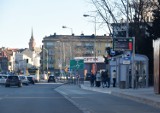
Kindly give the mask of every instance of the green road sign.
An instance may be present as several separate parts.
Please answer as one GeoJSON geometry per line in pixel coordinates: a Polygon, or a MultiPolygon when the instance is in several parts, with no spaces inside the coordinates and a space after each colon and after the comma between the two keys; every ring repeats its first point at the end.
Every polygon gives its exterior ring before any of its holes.
{"type": "Polygon", "coordinates": [[[84,69],[84,60],[80,59],[75,60],[74,58],[74,60],[70,60],[70,69],[78,69],[76,70],[80,69],[84,69]]]}

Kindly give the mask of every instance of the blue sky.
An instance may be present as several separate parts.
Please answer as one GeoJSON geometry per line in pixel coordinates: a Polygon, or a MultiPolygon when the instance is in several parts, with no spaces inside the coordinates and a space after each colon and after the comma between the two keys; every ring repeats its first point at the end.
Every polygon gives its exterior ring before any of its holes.
{"type": "MultiPolygon", "coordinates": [[[[89,2],[88,1],[90,0],[0,0],[0,47],[19,48],[28,48],[29,38],[30,40],[31,34],[31,30],[33,27],[33,32],[36,43],[37,43],[36,46],[40,46],[42,41],[45,36],[47,36],[51,35],[55,33],[58,35],[68,35],[72,34],[70,29],[63,29],[62,26],[64,25],[68,27],[72,28],[75,35],[79,35],[83,32],[86,35],[90,35],[94,33],[94,23],[90,22],[93,20],[90,18],[85,18],[84,19],[83,14],[89,13],[91,11],[95,10],[89,2]]],[[[106,34],[106,30],[102,29],[98,29],[97,31],[97,35],[101,35],[106,34]]]]}

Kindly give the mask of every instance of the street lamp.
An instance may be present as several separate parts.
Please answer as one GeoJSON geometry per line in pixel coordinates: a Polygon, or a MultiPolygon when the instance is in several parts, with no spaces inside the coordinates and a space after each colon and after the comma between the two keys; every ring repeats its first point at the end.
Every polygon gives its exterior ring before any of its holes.
{"type": "Polygon", "coordinates": [[[47,74],[48,72],[48,50],[47,49],[43,47],[43,50],[45,50],[47,54],[47,74]]]}
{"type": "MultiPolygon", "coordinates": [[[[62,28],[67,28],[71,30],[71,35],[73,35],[73,29],[69,27],[66,26],[62,26],[62,28]]],[[[72,48],[71,48],[71,44],[70,44],[70,59],[72,58],[72,51],[71,50],[72,48]]],[[[70,40],[69,40],[70,41],[70,40]]],[[[71,43],[71,42],[70,42],[71,43]]],[[[65,52],[65,51],[64,51],[65,52]]]]}
{"type": "Polygon", "coordinates": [[[69,27],[65,26],[62,26],[62,28],[67,28],[71,30],[71,36],[73,33],[73,29],[69,27]]]}
{"type": "Polygon", "coordinates": [[[82,15],[85,17],[90,17],[94,18],[94,25],[95,23],[94,30],[95,34],[94,45],[94,51],[95,63],[94,61],[95,65],[95,73],[97,70],[96,57],[96,16],[92,16],[87,14],[82,15]]]}
{"type": "Polygon", "coordinates": [[[60,41],[56,41],[58,44],[58,49],[60,49],[60,54],[59,52],[60,57],[59,66],[61,71],[62,69],[61,70],[62,66],[62,53],[61,42],[60,41]]]}

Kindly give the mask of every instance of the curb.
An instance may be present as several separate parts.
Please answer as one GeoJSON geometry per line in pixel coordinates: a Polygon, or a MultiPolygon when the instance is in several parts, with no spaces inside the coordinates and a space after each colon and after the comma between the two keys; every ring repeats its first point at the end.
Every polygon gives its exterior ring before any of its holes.
{"type": "Polygon", "coordinates": [[[155,107],[160,108],[160,102],[157,102],[151,99],[143,97],[132,95],[126,94],[124,93],[114,92],[115,91],[111,92],[112,95],[124,98],[128,99],[141,103],[149,105],[155,107]]]}
{"type": "Polygon", "coordinates": [[[97,89],[91,87],[87,87],[84,85],[80,85],[80,88],[87,90],[95,91],[98,92],[105,93],[116,96],[121,97],[126,99],[130,99],[130,100],[134,101],[148,105],[152,106],[153,107],[160,108],[160,102],[156,101],[153,100],[146,97],[146,99],[144,95],[144,97],[140,96],[133,95],[131,94],[123,93],[115,91],[106,91],[102,90],[104,91],[99,90],[95,90],[97,89]]]}

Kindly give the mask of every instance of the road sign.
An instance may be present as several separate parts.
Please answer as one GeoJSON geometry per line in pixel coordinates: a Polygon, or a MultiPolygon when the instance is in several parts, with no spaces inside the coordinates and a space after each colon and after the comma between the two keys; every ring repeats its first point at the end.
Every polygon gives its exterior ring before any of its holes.
{"type": "Polygon", "coordinates": [[[73,59],[75,60],[70,60],[70,69],[84,69],[84,60],[80,59],[75,59],[77,60],[73,59]]]}
{"type": "Polygon", "coordinates": [[[113,50],[116,51],[124,51],[128,50],[132,51],[133,49],[133,39],[131,38],[113,38],[113,50]]]}
{"type": "Polygon", "coordinates": [[[123,64],[130,64],[131,62],[131,52],[129,51],[125,51],[123,58],[123,64]]]}

